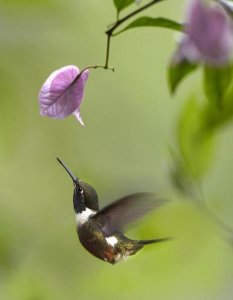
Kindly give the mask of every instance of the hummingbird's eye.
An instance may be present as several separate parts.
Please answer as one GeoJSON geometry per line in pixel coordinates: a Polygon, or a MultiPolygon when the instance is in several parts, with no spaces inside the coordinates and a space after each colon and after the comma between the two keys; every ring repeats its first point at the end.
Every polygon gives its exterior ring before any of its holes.
{"type": "Polygon", "coordinates": [[[83,189],[80,187],[79,186],[78,191],[80,194],[83,194],[83,189]]]}

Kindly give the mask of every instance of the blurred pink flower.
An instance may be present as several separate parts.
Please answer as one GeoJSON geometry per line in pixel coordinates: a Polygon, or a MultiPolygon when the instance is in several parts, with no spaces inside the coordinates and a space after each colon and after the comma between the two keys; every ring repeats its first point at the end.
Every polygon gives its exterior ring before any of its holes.
{"type": "Polygon", "coordinates": [[[80,106],[82,102],[83,98],[84,89],[86,81],[89,75],[88,69],[81,73],[80,77],[77,76],[80,74],[78,67],[71,65],[70,66],[66,66],[55,71],[49,76],[42,86],[39,95],[40,114],[43,116],[48,116],[48,117],[61,119],[66,117],[71,114],[75,114],[74,115],[83,126],[84,124],[80,115],[80,106]]]}
{"type": "Polygon", "coordinates": [[[221,65],[227,63],[231,57],[233,42],[233,26],[229,17],[219,5],[208,5],[202,0],[191,0],[188,8],[187,19],[185,30],[186,35],[182,40],[174,57],[174,60],[178,62],[185,59],[193,63],[203,61],[211,65],[221,65]]]}

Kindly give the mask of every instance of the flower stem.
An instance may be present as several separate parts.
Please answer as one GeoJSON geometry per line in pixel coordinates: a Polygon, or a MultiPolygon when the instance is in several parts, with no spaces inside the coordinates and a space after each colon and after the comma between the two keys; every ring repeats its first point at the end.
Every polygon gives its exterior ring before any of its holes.
{"type": "Polygon", "coordinates": [[[163,0],[154,0],[135,10],[124,17],[120,19],[119,20],[119,15],[117,15],[117,21],[107,30],[105,32],[107,36],[107,43],[106,54],[105,65],[105,69],[106,69],[110,68],[108,67],[110,48],[110,42],[114,32],[120,25],[132,17],[143,11],[151,6],[160,2],[165,1],[163,0]]]}
{"type": "Polygon", "coordinates": [[[105,68],[108,68],[109,56],[110,51],[110,47],[111,35],[107,34],[107,42],[106,53],[105,68]]]}
{"type": "Polygon", "coordinates": [[[231,245],[233,246],[233,228],[232,228],[225,222],[214,212],[208,208],[206,204],[200,201],[201,202],[196,203],[199,208],[215,223],[218,227],[218,228],[222,230],[222,233],[225,233],[225,237],[230,244],[231,245]]]}
{"type": "Polygon", "coordinates": [[[100,69],[98,68],[110,70],[114,72],[114,68],[112,67],[101,65],[91,65],[86,67],[75,77],[75,78],[72,83],[73,84],[80,78],[84,71],[91,69],[100,69]]]}
{"type": "Polygon", "coordinates": [[[192,203],[196,205],[196,207],[210,218],[218,227],[220,229],[224,232],[227,238],[227,240],[233,247],[233,227],[229,226],[223,219],[210,208],[206,200],[204,192],[200,183],[196,178],[194,178],[194,182],[195,182],[197,187],[198,187],[199,192],[197,195],[197,190],[195,194],[187,190],[186,191],[192,201],[193,199],[192,203]]]}
{"type": "Polygon", "coordinates": [[[112,67],[111,67],[104,65],[92,65],[85,67],[80,73],[79,75],[85,71],[85,70],[90,69],[98,69],[96,68],[106,69],[110,70],[114,72],[114,68],[112,67]]]}

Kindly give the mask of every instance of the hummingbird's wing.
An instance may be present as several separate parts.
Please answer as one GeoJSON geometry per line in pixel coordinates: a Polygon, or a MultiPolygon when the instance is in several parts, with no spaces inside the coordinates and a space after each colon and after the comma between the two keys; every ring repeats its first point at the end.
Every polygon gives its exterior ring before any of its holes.
{"type": "Polygon", "coordinates": [[[122,229],[126,225],[139,218],[150,211],[164,204],[168,201],[163,199],[159,199],[152,193],[135,193],[137,194],[132,194],[124,197],[114,202],[100,210],[97,214],[92,217],[98,224],[106,235],[111,235],[117,231],[122,229]]]}

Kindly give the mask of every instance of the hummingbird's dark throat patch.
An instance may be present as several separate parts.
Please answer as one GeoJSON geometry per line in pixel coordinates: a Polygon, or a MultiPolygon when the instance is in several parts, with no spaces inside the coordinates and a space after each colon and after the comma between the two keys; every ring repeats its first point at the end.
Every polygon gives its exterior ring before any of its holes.
{"type": "Polygon", "coordinates": [[[74,209],[76,213],[81,213],[86,210],[86,206],[84,202],[83,192],[82,188],[76,185],[76,186],[74,190],[73,199],[73,203],[74,209]]]}

